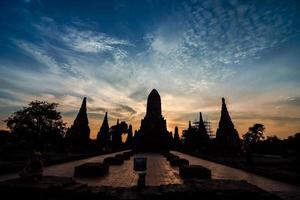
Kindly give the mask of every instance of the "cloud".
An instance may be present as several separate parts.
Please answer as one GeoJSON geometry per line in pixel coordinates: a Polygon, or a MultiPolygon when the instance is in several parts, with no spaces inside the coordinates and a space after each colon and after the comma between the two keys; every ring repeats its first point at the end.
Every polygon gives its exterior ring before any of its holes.
{"type": "Polygon", "coordinates": [[[107,108],[99,107],[88,107],[88,110],[91,112],[103,112],[103,113],[107,111],[107,108]]]}
{"type": "Polygon", "coordinates": [[[129,97],[137,101],[142,101],[146,99],[148,94],[147,92],[147,88],[143,87],[142,87],[138,88],[138,89],[134,91],[129,94],[129,97]]]}
{"type": "MultiPolygon", "coordinates": [[[[31,100],[44,99],[59,102],[61,111],[69,123],[73,121],[80,106],[83,97],[88,95],[88,109],[90,120],[97,129],[105,111],[114,122],[117,118],[130,121],[138,128],[140,119],[144,117],[147,96],[153,87],[158,89],[161,95],[164,115],[171,127],[177,124],[183,127],[187,125],[187,121],[198,117],[198,111],[203,111],[214,123],[219,119],[220,96],[230,97],[233,103],[229,105],[233,116],[243,122],[243,117],[236,112],[250,113],[248,117],[272,117],[285,110],[298,105],[297,92],[293,92],[297,73],[290,69],[295,65],[285,61],[275,66],[278,60],[270,59],[269,63],[257,64],[263,54],[277,48],[294,36],[295,32],[291,27],[295,24],[293,16],[295,9],[291,9],[289,13],[285,13],[286,6],[278,6],[273,10],[264,1],[263,6],[250,2],[243,4],[236,1],[185,1],[162,18],[155,21],[155,27],[144,23],[143,32],[138,32],[132,37],[113,32],[113,27],[105,31],[99,22],[77,18],[69,21],[67,17],[63,23],[54,16],[46,16],[40,11],[41,16],[33,19],[36,14],[28,9],[26,13],[31,13],[27,21],[25,35],[29,34],[33,37],[11,36],[11,40],[19,52],[28,59],[32,59],[32,64],[11,62],[0,59],[0,68],[3,75],[0,80],[1,85],[0,98],[10,100],[5,105],[10,108],[26,104],[31,100]],[[294,74],[294,81],[287,85],[287,81],[283,79],[282,87],[278,87],[280,77],[290,80],[288,74],[294,74]],[[259,112],[251,115],[252,110],[263,110],[267,107],[271,109],[263,114],[259,112]],[[286,97],[289,96],[297,98],[288,100],[276,98],[279,93],[286,97]],[[285,15],[288,20],[281,16],[285,15]]],[[[296,109],[291,114],[297,119],[296,109]]]]}
{"type": "Polygon", "coordinates": [[[33,58],[40,63],[45,65],[51,69],[53,73],[57,73],[58,72],[60,68],[59,65],[53,57],[49,56],[49,54],[44,50],[40,47],[31,43],[17,40],[14,40],[14,43],[20,48],[27,54],[33,58]]]}
{"type": "Polygon", "coordinates": [[[89,30],[79,30],[73,27],[67,27],[69,28],[65,28],[61,36],[61,39],[70,47],[74,50],[79,52],[88,53],[98,53],[109,52],[113,53],[116,59],[121,59],[126,57],[127,55],[126,51],[121,49],[121,47],[126,46],[131,46],[132,44],[125,40],[123,40],[108,36],[106,34],[89,30]]]}
{"type": "Polygon", "coordinates": [[[214,65],[221,64],[225,65],[232,64],[238,64],[249,58],[253,59],[258,58],[262,51],[270,49],[287,40],[294,33],[292,28],[293,22],[291,21],[287,22],[283,20],[282,15],[283,13],[287,14],[286,18],[292,18],[293,12],[289,13],[284,12],[285,6],[276,10],[271,10],[271,5],[265,7],[257,5],[257,2],[243,4],[233,1],[229,2],[221,1],[216,2],[208,1],[194,1],[191,3],[186,1],[183,6],[185,11],[184,13],[186,24],[185,23],[184,41],[186,45],[200,57],[203,59],[210,60],[210,63],[214,65]]]}
{"type": "Polygon", "coordinates": [[[300,97],[296,96],[298,97],[287,97],[283,99],[277,101],[273,103],[273,105],[281,107],[279,106],[282,106],[297,107],[295,108],[300,107],[300,97]]]}
{"type": "Polygon", "coordinates": [[[136,114],[138,112],[136,110],[131,107],[127,105],[120,105],[122,104],[119,105],[121,109],[120,110],[120,111],[124,111],[130,113],[130,115],[136,114]]]}

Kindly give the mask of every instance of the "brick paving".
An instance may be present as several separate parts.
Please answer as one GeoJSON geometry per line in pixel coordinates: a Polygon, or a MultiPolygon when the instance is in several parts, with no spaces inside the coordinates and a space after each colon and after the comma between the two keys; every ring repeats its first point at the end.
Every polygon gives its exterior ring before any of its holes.
{"type": "MultiPolygon", "coordinates": [[[[109,174],[106,176],[98,178],[82,178],[74,177],[75,180],[81,183],[85,183],[92,186],[104,186],[123,187],[127,187],[136,185],[138,177],[137,173],[133,171],[133,161],[134,157],[147,157],[147,168],[146,184],[149,185],[156,186],[164,184],[179,184],[183,182],[179,175],[178,167],[174,167],[170,166],[167,160],[160,154],[145,153],[143,154],[136,154],[129,159],[131,160],[125,160],[124,164],[116,166],[111,165],[109,169],[109,174]]],[[[107,157],[115,155],[121,152],[111,154],[103,155],[94,157],[65,163],[51,166],[44,168],[44,175],[52,176],[73,177],[74,173],[74,168],[77,166],[87,162],[101,162],[107,157]]],[[[18,174],[14,173],[15,174],[11,174],[0,176],[0,181],[6,180],[18,177],[18,174]]]]}
{"type": "MultiPolygon", "coordinates": [[[[80,183],[85,183],[92,186],[103,186],[124,187],[128,187],[136,185],[138,176],[133,170],[133,158],[141,156],[147,157],[147,169],[146,184],[154,186],[166,184],[179,184],[184,182],[179,176],[178,167],[172,167],[162,155],[158,154],[145,153],[143,154],[136,154],[129,160],[125,160],[123,165],[115,166],[110,166],[109,173],[107,176],[99,178],[73,178],[80,183]]],[[[189,160],[190,164],[199,164],[212,170],[212,179],[228,179],[239,180],[243,179],[265,190],[278,194],[285,199],[298,199],[290,196],[292,195],[298,197],[300,196],[299,187],[253,174],[248,172],[212,162],[185,154],[173,151],[172,153],[179,155],[182,158],[189,160]],[[288,198],[284,197],[288,196],[288,198]]],[[[54,176],[73,177],[75,167],[87,162],[102,162],[104,158],[118,154],[118,153],[109,154],[60,164],[47,167],[44,170],[44,175],[54,176]]],[[[17,173],[0,176],[0,181],[2,181],[18,177],[17,173]]]]}
{"type": "MultiPolygon", "coordinates": [[[[130,160],[126,160],[123,165],[117,166],[110,166],[109,173],[107,176],[99,178],[76,178],[75,180],[82,183],[86,183],[90,185],[99,186],[127,187],[136,185],[138,177],[137,173],[133,171],[133,161],[134,157],[147,157],[147,169],[146,184],[154,186],[164,184],[179,184],[183,182],[179,175],[178,167],[171,167],[164,157],[162,155],[158,154],[144,153],[146,154],[135,154],[130,160]]],[[[50,173],[49,173],[46,175],[55,175],[50,173]]]]}
{"type": "Polygon", "coordinates": [[[170,151],[172,153],[188,160],[189,160],[190,164],[201,165],[209,169],[211,169],[212,173],[212,179],[223,179],[240,180],[244,180],[265,190],[278,195],[283,199],[294,200],[300,200],[300,187],[298,186],[279,181],[268,178],[258,175],[249,172],[234,168],[220,164],[206,160],[175,151],[170,151]]]}

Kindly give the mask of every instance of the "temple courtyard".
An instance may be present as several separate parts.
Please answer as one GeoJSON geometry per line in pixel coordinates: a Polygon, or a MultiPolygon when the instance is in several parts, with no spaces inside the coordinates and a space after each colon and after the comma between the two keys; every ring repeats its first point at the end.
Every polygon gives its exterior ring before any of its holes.
{"type": "MultiPolygon", "coordinates": [[[[90,186],[101,186],[124,187],[131,187],[136,185],[138,179],[138,175],[133,169],[133,161],[134,157],[147,157],[147,166],[146,185],[151,186],[155,186],[173,184],[182,184],[184,181],[179,174],[179,169],[170,165],[169,163],[163,155],[152,153],[141,153],[135,155],[121,165],[114,166],[110,166],[108,175],[100,178],[83,178],[73,177],[76,182],[89,185],[90,186]]],[[[226,166],[178,152],[173,151],[172,153],[188,160],[189,160],[190,164],[201,165],[211,170],[212,172],[212,179],[246,180],[246,181],[271,193],[276,194],[284,199],[297,199],[299,196],[300,187],[267,178],[237,169],[226,166]]],[[[118,153],[113,153],[70,162],[51,166],[44,168],[44,176],[74,177],[74,175],[74,168],[77,166],[87,162],[102,162],[107,157],[116,155],[118,153]]],[[[0,176],[0,181],[12,179],[18,177],[17,173],[0,176]]]]}

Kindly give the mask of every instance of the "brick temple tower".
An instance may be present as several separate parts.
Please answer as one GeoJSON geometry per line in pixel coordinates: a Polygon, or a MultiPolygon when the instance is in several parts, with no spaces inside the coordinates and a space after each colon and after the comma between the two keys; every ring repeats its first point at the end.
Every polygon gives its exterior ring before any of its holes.
{"type": "Polygon", "coordinates": [[[134,148],[139,151],[150,151],[159,152],[168,150],[170,142],[169,140],[167,127],[166,125],[166,121],[162,115],[161,103],[161,99],[159,94],[157,90],[153,89],[149,95],[147,101],[147,108],[145,117],[142,120],[140,129],[135,136],[134,140],[134,144],[135,144],[134,148]]]}

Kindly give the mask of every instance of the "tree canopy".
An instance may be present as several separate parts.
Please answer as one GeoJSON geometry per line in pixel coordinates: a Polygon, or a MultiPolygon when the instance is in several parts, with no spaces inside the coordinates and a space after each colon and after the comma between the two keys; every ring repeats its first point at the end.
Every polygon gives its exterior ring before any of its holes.
{"type": "Polygon", "coordinates": [[[255,124],[251,127],[249,129],[247,133],[243,135],[244,142],[245,142],[251,145],[252,144],[256,144],[263,139],[264,139],[264,134],[265,128],[263,124],[256,123],[258,124],[255,124]]]}
{"type": "Polygon", "coordinates": [[[47,144],[55,144],[58,140],[62,139],[65,133],[66,128],[61,116],[60,112],[57,112],[56,109],[58,105],[57,103],[51,103],[44,101],[31,101],[27,107],[23,107],[21,110],[17,111],[10,116],[5,122],[7,123],[7,127],[11,130],[12,134],[14,134],[21,139],[34,144],[38,144],[43,146],[47,144]]]}

